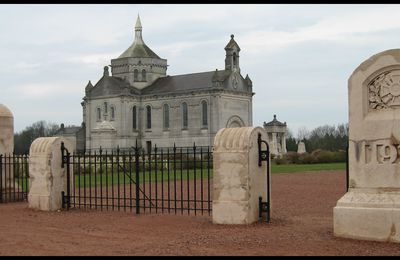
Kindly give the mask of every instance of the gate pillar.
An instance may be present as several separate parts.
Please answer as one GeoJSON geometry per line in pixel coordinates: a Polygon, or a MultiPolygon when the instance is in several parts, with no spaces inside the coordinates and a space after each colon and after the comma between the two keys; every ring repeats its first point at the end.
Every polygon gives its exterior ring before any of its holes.
{"type": "Polygon", "coordinates": [[[62,199],[61,192],[67,190],[67,167],[62,168],[62,162],[61,143],[64,142],[64,145],[69,151],[73,152],[73,143],[62,137],[41,137],[34,140],[30,148],[29,168],[30,186],[28,197],[29,208],[42,210],[45,211],[54,211],[62,208],[62,199]]]}
{"type": "MultiPolygon", "coordinates": [[[[268,155],[266,159],[268,163],[260,161],[259,140],[268,140],[266,131],[261,127],[241,127],[239,128],[222,128],[217,132],[214,143],[213,160],[213,193],[212,216],[213,223],[218,224],[250,224],[259,220],[260,214],[260,199],[265,202],[269,198],[270,188],[270,177],[267,177],[267,167],[270,167],[270,156],[268,155]]],[[[266,149],[264,143],[262,149],[266,149]]]]}
{"type": "MultiPolygon", "coordinates": [[[[18,187],[18,183],[14,182],[14,178],[13,167],[6,167],[6,156],[12,156],[14,149],[14,118],[12,112],[4,105],[0,103],[0,155],[4,156],[0,158],[0,176],[0,200],[7,200],[13,198],[7,198],[7,196],[13,196],[14,192],[14,187],[18,187]]],[[[8,161],[8,165],[12,162],[8,161]]]]}

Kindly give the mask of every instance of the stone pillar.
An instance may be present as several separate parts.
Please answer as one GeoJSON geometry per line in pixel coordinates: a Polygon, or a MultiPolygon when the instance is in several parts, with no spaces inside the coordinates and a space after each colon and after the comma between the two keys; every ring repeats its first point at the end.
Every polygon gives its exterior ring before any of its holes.
{"type": "Polygon", "coordinates": [[[278,148],[277,137],[277,133],[273,132],[275,133],[272,133],[272,141],[270,149],[271,149],[271,153],[275,155],[278,155],[278,148]]]}
{"type": "MultiPolygon", "coordinates": [[[[0,103],[0,155],[3,155],[1,170],[1,176],[0,199],[3,192],[5,196],[9,194],[7,190],[18,186],[15,186],[19,184],[14,183],[13,167],[6,167],[5,162],[5,156],[12,156],[14,149],[14,120],[12,112],[4,105],[0,103]]],[[[7,159],[7,163],[11,163],[8,161],[7,159]]]]}
{"type": "MultiPolygon", "coordinates": [[[[62,200],[61,191],[67,191],[67,167],[61,168],[62,157],[61,152],[61,142],[64,142],[65,147],[72,155],[73,148],[73,144],[65,138],[61,137],[42,137],[34,140],[30,148],[29,168],[30,184],[30,190],[28,196],[29,208],[37,209],[45,211],[52,211],[61,209],[62,205],[62,200]]],[[[74,173],[71,164],[70,174],[74,173]]]]}
{"type": "Polygon", "coordinates": [[[14,148],[14,120],[12,112],[5,106],[2,104],[0,104],[0,154],[13,154],[14,148]]]}
{"type": "Polygon", "coordinates": [[[287,153],[286,142],[286,135],[284,132],[282,135],[282,154],[286,154],[287,153]]]}
{"type": "Polygon", "coordinates": [[[366,240],[400,242],[400,160],[399,155],[400,133],[400,49],[395,49],[378,53],[361,64],[353,73],[348,81],[349,99],[349,190],[343,197],[339,199],[333,211],[335,236],[366,240]]]}
{"type": "MultiPolygon", "coordinates": [[[[262,162],[262,166],[258,167],[258,132],[263,140],[267,141],[267,132],[261,127],[241,127],[239,128],[223,128],[218,131],[214,141],[213,164],[214,169],[213,186],[213,196],[212,215],[213,223],[218,224],[250,224],[258,220],[259,212],[259,196],[262,197],[263,202],[267,202],[267,175],[266,162],[262,162]]],[[[266,149],[264,144],[261,149],[266,149]]]]}

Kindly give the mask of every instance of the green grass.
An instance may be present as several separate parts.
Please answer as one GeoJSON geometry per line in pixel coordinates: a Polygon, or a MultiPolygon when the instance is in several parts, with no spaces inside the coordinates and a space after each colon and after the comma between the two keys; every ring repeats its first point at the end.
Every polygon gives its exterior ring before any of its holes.
{"type": "MultiPolygon", "coordinates": [[[[133,185],[136,181],[136,175],[134,171],[130,174],[128,171],[125,175],[123,171],[118,171],[120,172],[98,174],[100,173],[84,174],[74,176],[75,180],[75,187],[88,187],[103,186],[119,184],[128,184],[132,181],[133,185]]],[[[208,175],[207,169],[203,169],[203,174],[200,169],[195,170],[183,170],[181,176],[181,171],[177,169],[175,175],[176,173],[176,181],[184,180],[188,180],[201,179],[203,176],[203,181],[207,181],[208,175]]],[[[162,173],[159,169],[156,174],[153,169],[152,172],[146,171],[143,175],[143,172],[140,172],[139,177],[139,183],[148,182],[151,180],[153,182],[158,181],[156,182],[167,181],[168,179],[168,173],[166,170],[162,173]]],[[[174,171],[170,169],[169,176],[169,180],[174,182],[174,171]]],[[[210,179],[212,179],[212,169],[209,169],[210,179]]]]}
{"type": "Polygon", "coordinates": [[[333,170],[345,170],[346,168],[346,163],[342,162],[343,163],[332,163],[310,164],[295,164],[281,165],[277,165],[273,163],[271,166],[271,171],[273,174],[278,173],[292,173],[299,172],[312,171],[333,170]]]}

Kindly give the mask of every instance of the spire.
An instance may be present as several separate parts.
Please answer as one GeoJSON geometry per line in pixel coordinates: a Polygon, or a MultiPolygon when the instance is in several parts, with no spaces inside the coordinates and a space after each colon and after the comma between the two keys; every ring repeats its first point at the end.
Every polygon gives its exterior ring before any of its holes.
{"type": "Polygon", "coordinates": [[[138,15],[135,27],[136,30],[141,30],[142,28],[142,27],[139,14],[138,15]]]}
{"type": "Polygon", "coordinates": [[[135,42],[138,43],[142,43],[143,45],[142,32],[142,27],[139,14],[138,15],[135,27],[135,42]]]}

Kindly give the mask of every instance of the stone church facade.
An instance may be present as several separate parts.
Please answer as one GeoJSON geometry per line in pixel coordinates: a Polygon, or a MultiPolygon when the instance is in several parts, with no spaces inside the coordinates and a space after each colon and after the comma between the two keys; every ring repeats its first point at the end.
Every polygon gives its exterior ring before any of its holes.
{"type": "MultiPolygon", "coordinates": [[[[192,146],[212,146],[216,134],[219,129],[226,127],[252,126],[252,82],[247,74],[245,78],[240,74],[239,57],[240,48],[232,36],[225,48],[225,69],[173,76],[167,75],[167,60],[160,57],[143,42],[141,21],[138,16],[135,28],[135,38],[131,46],[117,58],[111,60],[111,72],[108,66],[104,67],[103,77],[94,85],[89,81],[85,89],[85,95],[81,104],[83,111],[83,122],[82,126],[85,130],[84,150],[101,148],[107,149],[119,147],[124,148],[135,146],[136,141],[147,150],[151,147],[170,147],[174,145],[183,147],[192,146]]],[[[82,150],[82,146],[76,148],[82,150]]]]}

